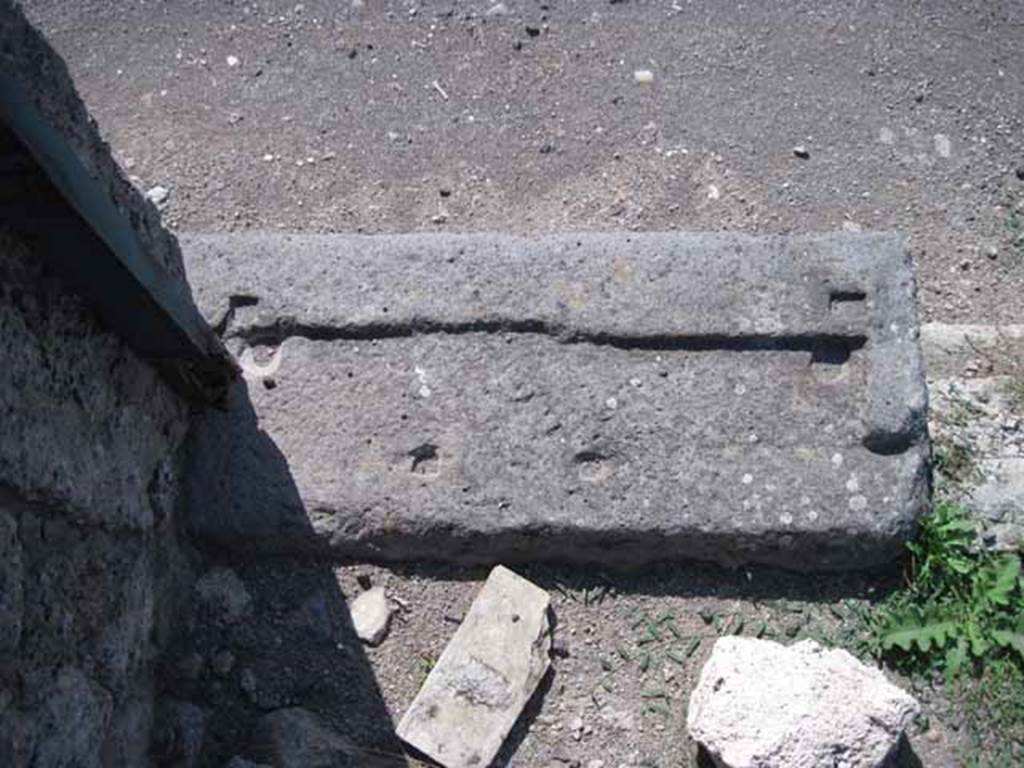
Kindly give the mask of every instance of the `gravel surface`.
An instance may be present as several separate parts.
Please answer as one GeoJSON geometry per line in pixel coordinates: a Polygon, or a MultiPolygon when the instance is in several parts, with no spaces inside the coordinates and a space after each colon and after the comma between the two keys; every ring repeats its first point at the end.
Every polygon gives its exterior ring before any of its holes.
{"type": "Polygon", "coordinates": [[[310,231],[396,232],[425,229],[532,232],[580,229],[729,229],[759,232],[892,228],[908,234],[919,270],[925,318],[1009,323],[1023,314],[1024,267],[1024,2],[797,2],[733,4],[679,0],[616,2],[278,2],[26,0],[27,10],[61,52],[116,154],[143,191],[162,186],[166,221],[180,230],[284,229],[310,231]]]}

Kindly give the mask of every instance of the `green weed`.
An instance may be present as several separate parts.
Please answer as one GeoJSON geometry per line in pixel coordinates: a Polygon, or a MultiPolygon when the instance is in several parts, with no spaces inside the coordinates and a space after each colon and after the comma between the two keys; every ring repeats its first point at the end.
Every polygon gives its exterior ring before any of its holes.
{"type": "Polygon", "coordinates": [[[1024,248],[1024,216],[1016,210],[1011,210],[1007,217],[1005,225],[1010,234],[1011,244],[1018,248],[1024,248]]]}
{"type": "Polygon", "coordinates": [[[940,420],[944,425],[959,428],[965,428],[977,417],[984,415],[984,410],[976,404],[955,385],[951,385],[947,393],[948,401],[948,408],[940,416],[940,420]]]}
{"type": "Polygon", "coordinates": [[[1007,381],[1004,391],[1006,395],[1009,407],[1011,411],[1017,414],[1024,415],[1024,375],[1020,375],[1013,377],[1007,381]]]}
{"type": "Polygon", "coordinates": [[[953,694],[959,705],[970,740],[965,764],[971,768],[1010,768],[1024,764],[1024,668],[1007,658],[1000,658],[987,665],[976,678],[961,676],[955,684],[953,694]]]}
{"type": "Polygon", "coordinates": [[[976,768],[999,768],[1021,765],[1024,754],[1024,582],[1019,554],[993,554],[981,547],[975,525],[966,509],[950,501],[939,501],[931,515],[923,521],[919,539],[908,546],[912,557],[908,585],[859,618],[867,628],[866,649],[874,656],[884,658],[922,682],[939,673],[946,682],[946,694],[966,728],[967,741],[964,764],[976,768]]]}
{"type": "Polygon", "coordinates": [[[972,669],[984,667],[985,662],[1005,658],[1024,663],[1024,580],[1021,576],[1021,560],[1018,554],[993,555],[979,546],[975,525],[966,510],[950,501],[941,501],[923,523],[919,539],[911,544],[911,581],[907,589],[894,594],[878,608],[871,620],[871,644],[878,655],[887,656],[911,668],[941,670],[949,681],[972,669]]]}
{"type": "Polygon", "coordinates": [[[424,653],[419,656],[417,663],[419,680],[419,688],[423,685],[437,663],[437,658],[429,654],[424,653]]]}

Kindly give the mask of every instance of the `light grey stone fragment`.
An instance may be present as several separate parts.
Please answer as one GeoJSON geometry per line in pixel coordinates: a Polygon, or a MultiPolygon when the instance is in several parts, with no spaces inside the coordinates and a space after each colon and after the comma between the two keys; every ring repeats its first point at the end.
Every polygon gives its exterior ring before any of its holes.
{"type": "Polygon", "coordinates": [[[1024,523],[1024,456],[1012,457],[988,458],[979,461],[979,470],[984,479],[978,486],[971,491],[971,505],[983,519],[998,522],[1005,522],[1020,518],[1024,523]]]}
{"type": "Polygon", "coordinates": [[[686,726],[691,737],[705,748],[720,768],[819,768],[826,765],[847,768],[879,768],[894,751],[919,708],[915,699],[888,681],[879,669],[867,666],[845,651],[826,649],[809,639],[787,647],[771,641],[739,637],[727,637],[717,640],[690,699],[686,726]]]}
{"type": "Polygon", "coordinates": [[[806,570],[871,567],[900,555],[929,499],[926,400],[911,269],[900,239],[882,234],[811,237],[608,233],[518,238],[498,235],[430,236],[184,236],[182,242],[199,303],[241,357],[248,385],[235,391],[229,413],[207,413],[195,436],[189,524],[198,536],[230,548],[280,553],[327,549],[336,555],[382,559],[435,558],[471,562],[558,560],[633,565],[658,558],[696,558],[730,563],[759,562],[806,570]]]}
{"type": "Polygon", "coordinates": [[[318,716],[302,708],[295,707],[272,712],[259,719],[254,727],[249,753],[259,762],[264,762],[279,768],[359,768],[353,757],[354,747],[347,740],[326,725],[318,716]]]}
{"type": "Polygon", "coordinates": [[[967,503],[982,523],[982,538],[988,548],[996,552],[1020,552],[1024,547],[1024,455],[1020,456],[982,459],[978,463],[981,480],[969,493],[967,503]]]}
{"type": "Polygon", "coordinates": [[[379,586],[360,593],[351,603],[350,610],[353,626],[358,637],[365,643],[372,645],[376,645],[383,641],[388,631],[392,612],[392,607],[387,598],[384,588],[379,586]]]}
{"type": "Polygon", "coordinates": [[[493,569],[458,630],[444,651],[398,726],[397,734],[403,740],[448,768],[479,768],[490,764],[549,667],[550,635],[548,593],[504,567],[499,566],[493,569]]]}
{"type": "Polygon", "coordinates": [[[160,206],[167,201],[170,192],[164,187],[158,185],[151,188],[146,192],[145,197],[155,205],[160,206]]]}

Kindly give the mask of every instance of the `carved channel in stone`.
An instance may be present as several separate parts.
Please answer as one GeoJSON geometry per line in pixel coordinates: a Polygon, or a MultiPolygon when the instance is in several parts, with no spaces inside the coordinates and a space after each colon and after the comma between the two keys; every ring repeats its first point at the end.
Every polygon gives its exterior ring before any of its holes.
{"type": "Polygon", "coordinates": [[[266,325],[255,325],[240,329],[232,335],[254,346],[276,346],[289,338],[298,337],[316,341],[349,341],[394,339],[434,334],[455,335],[482,334],[515,334],[547,336],[564,344],[589,344],[619,348],[673,351],[805,351],[814,353],[816,349],[845,350],[846,355],[865,346],[868,334],[831,334],[827,333],[795,334],[746,333],[742,334],[659,334],[630,335],[596,332],[535,319],[481,319],[467,322],[450,322],[426,320],[395,324],[381,322],[334,326],[282,322],[266,325]]]}

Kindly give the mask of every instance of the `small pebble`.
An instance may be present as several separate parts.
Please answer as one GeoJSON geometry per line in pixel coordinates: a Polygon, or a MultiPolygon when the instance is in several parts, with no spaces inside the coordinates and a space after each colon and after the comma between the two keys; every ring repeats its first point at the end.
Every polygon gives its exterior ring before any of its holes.
{"type": "Polygon", "coordinates": [[[165,188],[161,186],[154,186],[146,192],[145,197],[155,205],[160,206],[166,202],[169,196],[169,191],[165,188]]]}
{"type": "Polygon", "coordinates": [[[793,152],[795,156],[801,159],[809,159],[810,153],[808,149],[803,145],[798,145],[793,148],[793,152]]]}
{"type": "Polygon", "coordinates": [[[233,68],[239,65],[240,61],[237,57],[233,55],[226,56],[226,62],[229,67],[233,68]]]}
{"type": "Polygon", "coordinates": [[[392,608],[382,587],[377,586],[362,593],[353,600],[350,605],[350,611],[353,627],[358,637],[365,643],[371,645],[378,645],[387,635],[392,613],[392,608]]]}
{"type": "Polygon", "coordinates": [[[650,70],[643,69],[634,71],[634,79],[637,83],[646,84],[654,83],[654,73],[650,70]]]}

